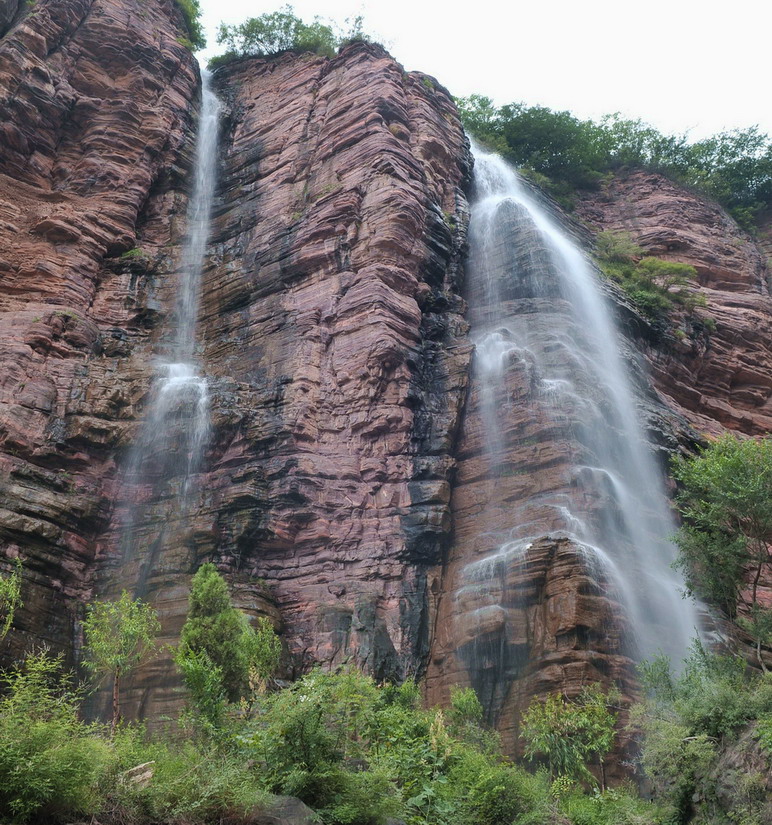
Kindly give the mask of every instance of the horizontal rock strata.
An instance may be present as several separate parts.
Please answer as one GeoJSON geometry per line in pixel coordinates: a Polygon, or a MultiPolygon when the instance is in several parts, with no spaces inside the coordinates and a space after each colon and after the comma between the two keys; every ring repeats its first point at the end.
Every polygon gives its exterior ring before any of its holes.
{"type": "Polygon", "coordinates": [[[177,214],[183,212],[192,122],[190,101],[194,99],[198,73],[192,56],[177,40],[184,25],[172,0],[38,0],[15,11],[6,1],[0,23],[16,20],[0,41],[0,359],[4,366],[0,383],[0,559],[21,556],[25,568],[24,603],[4,653],[11,658],[41,640],[67,653],[72,650],[74,625],[83,600],[88,597],[99,535],[110,519],[116,453],[130,439],[131,421],[147,383],[147,354],[130,357],[135,345],[142,345],[152,326],[152,272],[119,262],[120,255],[140,244],[162,269],[172,264],[166,247],[177,235],[177,214]]]}

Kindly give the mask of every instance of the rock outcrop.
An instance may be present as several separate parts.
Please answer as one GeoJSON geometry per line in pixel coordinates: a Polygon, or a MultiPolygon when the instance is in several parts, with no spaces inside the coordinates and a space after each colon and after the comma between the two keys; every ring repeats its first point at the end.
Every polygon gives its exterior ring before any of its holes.
{"type": "Polygon", "coordinates": [[[689,289],[704,297],[705,307],[683,324],[682,335],[639,336],[637,349],[644,351],[655,386],[665,404],[685,418],[699,435],[715,436],[726,430],[757,436],[772,431],[772,301],[769,284],[770,273],[763,252],[720,207],[654,173],[637,172],[614,179],[599,192],[584,196],[577,211],[594,229],[627,232],[650,255],[694,265],[698,277],[689,289]]]}
{"type": "MultiPolygon", "coordinates": [[[[71,654],[80,605],[90,595],[99,537],[110,520],[117,458],[131,438],[131,422],[149,380],[146,357],[128,358],[152,333],[153,276],[121,262],[120,256],[140,243],[163,266],[171,263],[166,247],[179,236],[184,209],[198,72],[190,52],[176,41],[183,24],[173,0],[40,0],[19,10],[14,24],[0,41],[0,358],[4,365],[0,388],[0,551],[5,558],[20,555],[25,563],[24,607],[18,614],[9,657],[41,641],[71,654]]],[[[15,3],[0,6],[7,25],[16,13],[15,3]]]]}

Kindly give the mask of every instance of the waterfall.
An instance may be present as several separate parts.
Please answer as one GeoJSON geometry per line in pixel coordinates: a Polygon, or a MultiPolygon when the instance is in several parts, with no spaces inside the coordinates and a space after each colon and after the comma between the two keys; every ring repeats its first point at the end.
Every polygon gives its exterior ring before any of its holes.
{"type": "Polygon", "coordinates": [[[196,330],[201,282],[209,234],[213,199],[216,183],[219,101],[211,89],[211,75],[203,70],[201,107],[194,162],[194,182],[187,215],[187,234],[181,256],[180,278],[172,329],[167,330],[167,354],[158,361],[145,417],[130,455],[124,484],[130,501],[124,523],[123,536],[124,562],[136,554],[142,529],[148,527],[146,516],[152,506],[166,503],[166,512],[157,525],[158,534],[150,541],[144,536],[149,551],[140,571],[137,592],[142,595],[169,523],[186,515],[195,474],[199,468],[209,433],[209,401],[207,380],[196,360],[196,330]]]}
{"type": "Polygon", "coordinates": [[[636,410],[636,400],[611,313],[593,271],[579,249],[501,158],[474,147],[476,199],[471,212],[468,274],[471,330],[476,347],[474,370],[485,437],[484,457],[493,478],[518,472],[508,465],[507,444],[518,438],[507,418],[513,403],[528,403],[534,416],[553,432],[561,455],[550,459],[561,479],[542,486],[538,494],[512,504],[507,532],[497,536],[497,549],[466,565],[461,581],[471,592],[484,586],[492,590],[481,611],[500,610],[507,572],[521,564],[530,541],[546,533],[565,535],[573,541],[591,577],[604,582],[610,597],[620,603],[629,627],[626,647],[636,659],[662,652],[678,663],[685,655],[698,623],[695,605],[682,597],[682,582],[671,567],[676,552],[669,538],[675,531],[661,473],[647,443],[636,410]],[[506,398],[506,374],[515,368],[528,377],[527,400],[506,398]]]}

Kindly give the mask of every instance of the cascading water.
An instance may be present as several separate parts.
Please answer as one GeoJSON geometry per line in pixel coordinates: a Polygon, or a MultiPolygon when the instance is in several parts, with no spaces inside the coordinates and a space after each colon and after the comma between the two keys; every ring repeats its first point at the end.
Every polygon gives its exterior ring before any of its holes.
{"type": "Polygon", "coordinates": [[[681,595],[681,582],[670,566],[675,552],[668,538],[675,530],[661,475],[646,443],[636,413],[634,396],[610,310],[583,255],[500,157],[474,148],[476,199],[471,211],[469,280],[474,280],[477,298],[469,297],[481,418],[486,429],[486,459],[490,476],[507,475],[505,441],[518,438],[507,425],[507,401],[500,397],[506,371],[516,365],[529,376],[529,401],[563,447],[562,478],[512,507],[509,532],[497,538],[498,549],[471,562],[462,572],[461,600],[467,590],[480,611],[501,610],[501,592],[513,569],[521,565],[530,541],[547,532],[567,535],[581,553],[590,576],[603,580],[626,614],[630,631],[626,647],[635,658],[662,652],[680,663],[698,624],[695,606],[681,595]],[[547,322],[540,313],[544,308],[557,313],[547,322]],[[492,590],[488,598],[479,598],[483,587],[492,590]]]}
{"type": "Polygon", "coordinates": [[[137,594],[144,595],[145,584],[169,524],[186,514],[194,477],[199,467],[208,436],[209,420],[209,402],[207,380],[202,374],[196,358],[196,329],[201,281],[209,233],[216,178],[219,102],[211,89],[209,72],[202,72],[202,98],[194,164],[195,179],[188,212],[188,231],[181,258],[181,277],[171,334],[167,340],[167,355],[159,360],[146,416],[131,454],[125,480],[130,500],[123,532],[124,563],[138,551],[139,535],[143,533],[149,553],[142,563],[136,588],[137,594]],[[147,543],[146,514],[150,505],[166,502],[167,512],[157,525],[158,535],[147,543]]]}

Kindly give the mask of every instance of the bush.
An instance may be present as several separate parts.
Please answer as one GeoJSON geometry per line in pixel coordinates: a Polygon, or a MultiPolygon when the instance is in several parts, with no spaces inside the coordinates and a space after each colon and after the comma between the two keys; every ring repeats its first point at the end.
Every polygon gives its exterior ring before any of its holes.
{"type": "Polygon", "coordinates": [[[667,261],[651,256],[643,256],[643,250],[635,244],[627,233],[606,231],[598,233],[596,240],[596,255],[599,266],[604,275],[617,283],[640,312],[653,322],[664,320],[677,304],[691,312],[698,306],[704,306],[705,302],[702,296],[692,294],[686,288],[697,276],[695,268],[683,263],[667,261]]]}
{"type": "Polygon", "coordinates": [[[239,57],[250,56],[272,56],[286,51],[307,52],[332,58],[340,48],[354,42],[373,42],[372,38],[364,32],[362,15],[345,21],[347,29],[342,30],[333,23],[323,22],[318,16],[310,23],[306,23],[295,14],[291,5],[286,5],[279,10],[248,19],[239,25],[228,26],[221,23],[217,38],[218,43],[226,46],[227,52],[214,58],[209,62],[209,68],[213,69],[239,57]]]}
{"type": "Polygon", "coordinates": [[[643,730],[642,766],[652,782],[657,798],[667,805],[669,812],[666,822],[680,823],[688,821],[693,814],[693,799],[713,800],[715,768],[722,751],[731,747],[748,725],[759,719],[754,729],[758,739],[764,720],[772,711],[772,676],[750,672],[742,659],[708,653],[696,643],[680,675],[674,676],[663,656],[640,666],[642,681],[648,695],[645,701],[633,709],[632,722],[643,730]]]}
{"type": "Polygon", "coordinates": [[[575,701],[570,701],[560,694],[551,694],[545,700],[535,699],[523,715],[520,735],[525,743],[524,755],[531,758],[542,755],[548,763],[552,777],[566,776],[595,782],[587,767],[591,758],[596,758],[602,770],[604,757],[611,749],[615,736],[614,727],[617,716],[609,710],[610,696],[605,694],[597,685],[586,689],[575,701]]]}
{"type": "Polygon", "coordinates": [[[269,798],[259,779],[236,753],[214,748],[199,748],[190,742],[146,742],[141,728],[126,728],[118,732],[115,742],[117,767],[111,778],[109,801],[113,810],[120,813],[121,818],[149,822],[210,823],[226,817],[242,817],[265,805],[269,798]],[[138,781],[128,779],[128,772],[137,767],[146,768],[146,779],[138,781]]]}
{"type": "Polygon", "coordinates": [[[21,592],[22,570],[21,561],[16,559],[12,571],[7,575],[0,575],[0,642],[4,639],[11,627],[16,611],[21,605],[21,592]]]}
{"type": "Polygon", "coordinates": [[[221,24],[217,39],[218,44],[225,44],[230,55],[268,56],[291,50],[301,52],[309,52],[330,57],[336,53],[339,41],[331,26],[322,23],[317,16],[311,24],[307,24],[294,14],[292,7],[288,5],[278,11],[264,14],[247,20],[239,25],[229,26],[221,24]]]}
{"type": "Polygon", "coordinates": [[[97,733],[95,729],[80,722],[77,717],[78,695],[73,689],[70,680],[60,672],[61,661],[40,653],[28,657],[24,665],[2,677],[8,692],[0,701],[0,819],[10,822],[38,822],[48,817],[59,819],[95,813],[101,805],[100,783],[112,760],[111,748],[97,733]]]}

